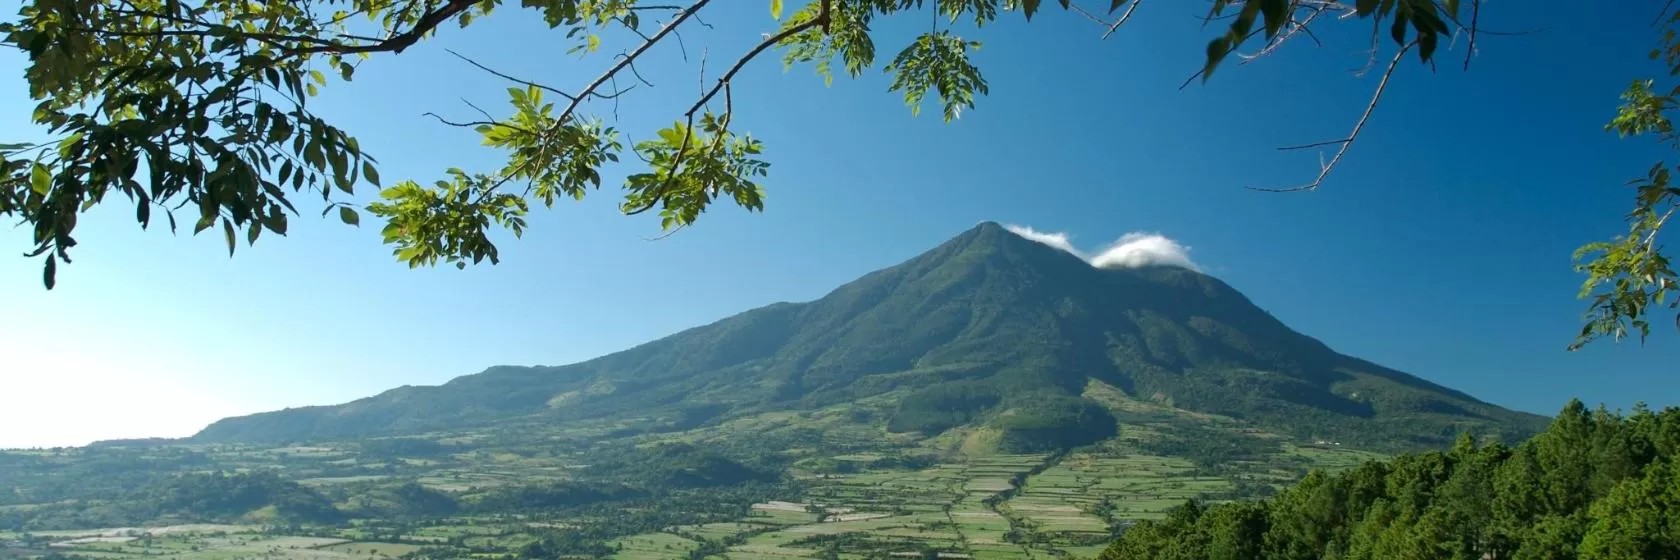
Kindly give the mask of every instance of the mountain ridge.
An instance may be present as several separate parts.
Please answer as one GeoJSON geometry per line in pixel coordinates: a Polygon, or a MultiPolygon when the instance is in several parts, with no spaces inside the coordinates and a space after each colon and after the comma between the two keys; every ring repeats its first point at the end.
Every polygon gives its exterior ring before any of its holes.
{"type": "Polygon", "coordinates": [[[1295,331],[1218,278],[1180,267],[1096,268],[1078,256],[1011,233],[995,222],[985,222],[915,257],[866,274],[810,302],[776,302],[599,357],[563,366],[497,366],[435,386],[404,386],[343,404],[296,408],[220,420],[192,437],[197,441],[298,440],[395,435],[487,425],[515,419],[555,422],[604,417],[649,418],[651,429],[674,429],[749,411],[806,409],[891,393],[940,404],[943,393],[967,391],[980,397],[960,402],[975,409],[954,415],[972,422],[986,421],[1041,400],[1076,395],[1094,378],[1135,397],[1198,412],[1227,415],[1299,435],[1318,434],[1359,439],[1363,429],[1378,425],[1394,436],[1372,445],[1401,448],[1443,443],[1465,429],[1503,438],[1523,437],[1543,427],[1543,417],[1506,410],[1438,384],[1335,351],[1317,339],[1295,331]]]}

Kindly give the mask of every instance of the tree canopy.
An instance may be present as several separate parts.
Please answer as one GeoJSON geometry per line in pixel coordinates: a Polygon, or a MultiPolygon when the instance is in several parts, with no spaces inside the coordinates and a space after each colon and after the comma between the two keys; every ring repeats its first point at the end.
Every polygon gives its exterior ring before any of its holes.
{"type": "MultiPolygon", "coordinates": [[[[625,102],[641,76],[635,65],[646,52],[697,22],[712,0],[674,4],[621,0],[523,0],[514,6],[495,0],[307,0],[296,2],[133,0],[30,0],[15,21],[0,24],[4,44],[27,52],[29,93],[38,103],[32,119],[50,134],[49,142],[0,144],[0,212],[32,227],[34,245],[27,256],[43,258],[45,286],[52,288],[59,262],[69,262],[78,216],[115,194],[127,199],[143,229],[159,215],[174,229],[183,218],[194,233],[220,228],[231,254],[240,242],[253,243],[264,233],[284,235],[303,198],[320,196],[319,210],[356,226],[367,212],[383,220],[382,235],[398,260],[412,267],[500,260],[489,233],[500,227],[521,236],[531,207],[598,191],[607,166],[630,165],[619,209],[626,214],[657,213],[667,232],[691,225],[718,199],[756,212],[764,207],[763,181],[769,170],[762,140],[732,130],[732,82],[741,69],[775,50],[786,65],[808,65],[827,78],[837,63],[854,77],[879,63],[871,26],[884,18],[935,16],[935,27],[901,46],[882,67],[913,112],[932,102],[947,121],[956,118],[991,87],[969,55],[982,44],[962,35],[1014,12],[1029,20],[1055,8],[1099,23],[1095,36],[1107,37],[1130,21],[1143,0],[1097,0],[1091,8],[1060,0],[812,0],[799,5],[770,0],[767,12],[779,25],[705,84],[692,104],[646,140],[628,145],[608,115],[592,113],[595,101],[625,102]],[[377,159],[351,133],[312,113],[307,101],[335,82],[350,82],[361,65],[415,48],[427,39],[499,11],[540,19],[583,54],[598,51],[607,35],[630,37],[630,45],[580,88],[555,87],[499,72],[483,61],[466,61],[510,84],[508,106],[470,122],[439,121],[471,130],[508,157],[500,169],[442,169],[437,178],[381,182],[377,159]],[[360,185],[378,187],[379,201],[359,207],[349,199],[360,185]]],[[[1453,37],[1466,36],[1467,54],[1475,53],[1480,0],[1209,0],[1205,64],[1196,75],[1206,81],[1233,54],[1247,58],[1267,55],[1289,40],[1313,36],[1312,26],[1348,20],[1372,25],[1372,66],[1383,70],[1368,105],[1344,138],[1303,146],[1335,149],[1309,182],[1272,191],[1308,191],[1320,188],[1359,136],[1398,65],[1410,55],[1430,65],[1453,37]]],[[[1643,181],[1630,235],[1582,249],[1594,305],[1581,341],[1647,330],[1646,310],[1663,304],[1676,279],[1654,240],[1679,198],[1661,163],[1643,181]]],[[[1674,142],[1666,115],[1673,97],[1639,81],[1613,128],[1624,134],[1654,134],[1674,142]]],[[[1671,45],[1658,53],[1673,65],[1680,56],[1671,45]]]]}
{"type": "Polygon", "coordinates": [[[1626,560],[1680,557],[1680,485],[1675,462],[1680,446],[1680,408],[1653,412],[1640,406],[1629,416],[1587,410],[1578,400],[1570,402],[1547,431],[1514,448],[1499,444],[1480,445],[1466,434],[1450,451],[1405,455],[1386,461],[1373,461],[1334,476],[1317,471],[1270,500],[1205,506],[1191,501],[1160,520],[1142,522],[1130,528],[1101,555],[1102,560],[1249,559],[1539,559],[1626,560]]]}

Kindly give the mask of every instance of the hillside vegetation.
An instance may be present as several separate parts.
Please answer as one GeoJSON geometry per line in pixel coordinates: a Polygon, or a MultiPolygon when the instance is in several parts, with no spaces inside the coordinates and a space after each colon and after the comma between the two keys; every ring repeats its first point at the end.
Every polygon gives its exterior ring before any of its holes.
{"type": "Polygon", "coordinates": [[[1625,417],[1601,410],[1590,412],[1576,400],[1565,408],[1547,431],[1515,447],[1498,444],[1482,445],[1465,436],[1448,451],[1423,452],[1369,463],[1335,475],[1316,472],[1272,499],[1206,506],[1191,502],[1173,511],[1162,520],[1143,522],[1127,531],[1100,556],[1104,560],[1533,559],[1638,560],[1680,558],[1680,409],[1670,408],[1657,414],[1642,408],[1625,417]]]}
{"type": "MultiPolygon", "coordinates": [[[[127,440],[74,449],[0,452],[0,556],[74,552],[111,560],[165,555],[191,559],[396,557],[734,559],[943,557],[1000,560],[1152,554],[1249,549],[1197,544],[1203,526],[1225,544],[1255,523],[1288,528],[1290,513],[1265,505],[1208,506],[1269,497],[1306,476],[1310,489],[1349,469],[1365,474],[1386,454],[1445,448],[1461,435],[1494,444],[1473,449],[1490,457],[1545,428],[1545,418],[1504,409],[1410,375],[1344,355],[1292,330],[1219,279],[1177,266],[1105,269],[987,222],[901,264],[865,275],[815,301],[767,306],[582,363],[555,367],[496,367],[433,387],[403,387],[341,405],[293,409],[221,420],[187,441],[127,440]]],[[[1357,533],[1312,533],[1349,520],[1327,517],[1296,549],[1354,550],[1357,533]]],[[[1448,478],[1459,455],[1448,454],[1433,469],[1448,478]]],[[[1332,509],[1342,516],[1375,505],[1350,501],[1332,509]]]]}
{"type": "Polygon", "coordinates": [[[1008,431],[1032,430],[1069,439],[1049,442],[1050,447],[1089,443],[1107,437],[1091,405],[1072,402],[1092,380],[1177,408],[1243,419],[1284,434],[1393,451],[1448,445],[1461,431],[1515,442],[1543,428],[1544,418],[1500,408],[1419,378],[1340,354],[1291,329],[1217,278],[1182,268],[1099,269],[1065,252],[1020,237],[988,221],[904,263],[866,275],[813,302],[774,304],[586,362],[560,367],[497,367],[434,387],[404,387],[342,405],[294,409],[218,421],[193,438],[200,442],[280,442],[369,437],[534,422],[613,421],[632,431],[678,431],[733,417],[770,411],[811,410],[883,395],[903,396],[887,423],[892,431],[931,434],[960,426],[986,424],[1008,431]],[[1053,408],[1085,411],[1054,419],[1041,412],[1053,408]]]}

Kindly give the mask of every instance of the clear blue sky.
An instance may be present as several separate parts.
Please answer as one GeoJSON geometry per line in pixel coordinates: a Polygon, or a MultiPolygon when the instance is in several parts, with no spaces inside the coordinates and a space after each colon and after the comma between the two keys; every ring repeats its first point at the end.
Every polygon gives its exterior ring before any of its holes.
{"type": "MultiPolygon", "coordinates": [[[[1191,247],[1194,259],[1291,325],[1342,351],[1401,369],[1509,407],[1550,414],[1572,397],[1616,407],[1680,404],[1680,338],[1667,329],[1650,341],[1564,352],[1584,308],[1568,256],[1578,244],[1615,234],[1632,198],[1623,184],[1663,155],[1647,142],[1619,139],[1600,130],[1629,80],[1649,74],[1649,9],[1581,10],[1555,0],[1568,21],[1542,21],[1543,7],[1490,1],[1482,17],[1488,29],[1551,28],[1542,34],[1483,38],[1471,72],[1461,72],[1462,43],[1433,71],[1408,60],[1358,145],[1322,192],[1293,195],[1250,193],[1243,185],[1293,185],[1316,172],[1316,153],[1279,153],[1274,147],[1342,136],[1366,102],[1375,79],[1349,76],[1363,61],[1369,27],[1354,23],[1324,26],[1322,48],[1305,41],[1249,66],[1228,65],[1210,84],[1178,90],[1214,29],[1199,29],[1194,6],[1146,3],[1129,27],[1103,43],[1096,25],[1053,8],[1029,27],[1013,14],[973,36],[988,42],[978,56],[993,91],[954,125],[941,123],[933,106],[913,119],[878,71],[827,87],[806,67],[785,73],[769,58],[745,71],[735,87],[737,127],[765,140],[772,163],[766,214],[720,208],[689,230],[655,243],[656,219],[616,214],[619,169],[592,199],[534,213],[526,239],[502,244],[502,266],[412,271],[392,260],[371,223],[358,230],[312,215],[295,220],[289,238],[266,237],[229,260],[219,236],[140,232],[120,200],[82,220],[73,265],[61,267],[58,289],[45,292],[23,228],[0,229],[0,342],[0,446],[77,444],[100,438],[186,435],[221,416],[301,405],[338,403],[404,384],[434,384],[496,364],[562,364],[597,356],[770,302],[813,300],[844,281],[906,259],[985,219],[1068,233],[1089,250],[1133,231],[1160,232],[1191,247]]],[[[437,178],[446,166],[491,171],[499,154],[478,147],[475,135],[420,117],[425,111],[470,118],[462,97],[493,110],[505,106],[505,84],[446,55],[448,46],[511,73],[574,90],[598,74],[622,42],[580,61],[563,55],[564,43],[515,7],[398,56],[377,58],[312,102],[383,161],[383,178],[437,178]]],[[[619,126],[635,140],[670,122],[694,99],[701,45],[708,47],[711,75],[773,26],[763,1],[729,0],[704,12],[714,31],[686,31],[687,64],[673,42],[640,66],[656,86],[624,96],[619,126]]],[[[26,135],[28,112],[20,55],[0,54],[0,130],[26,135]]],[[[881,63],[930,18],[914,16],[881,27],[881,63]]]]}

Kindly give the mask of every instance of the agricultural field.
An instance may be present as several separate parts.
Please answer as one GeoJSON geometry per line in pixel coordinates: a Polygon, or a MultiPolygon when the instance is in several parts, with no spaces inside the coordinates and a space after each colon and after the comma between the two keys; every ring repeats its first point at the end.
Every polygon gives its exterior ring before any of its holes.
{"type": "Polygon", "coordinates": [[[965,427],[930,436],[887,432],[877,420],[892,402],[869,400],[802,412],[771,411],[673,431],[627,431],[628,421],[428,434],[424,436],[267,447],[247,443],[19,452],[10,459],[38,467],[0,474],[0,482],[21,488],[74,476],[85,492],[37,502],[13,496],[0,503],[0,557],[63,554],[108,559],[230,560],[244,558],[581,558],[755,560],[916,557],[994,560],[1091,558],[1131,522],[1155,518],[1190,499],[1213,502],[1264,495],[1315,468],[1342,470],[1381,456],[1324,442],[1300,441],[1250,429],[1229,418],[1193,413],[1127,397],[1111,387],[1094,385],[1086,392],[1120,418],[1120,435],[1098,444],[1052,453],[1008,453],[998,448],[995,433],[965,427]],[[147,508],[187,507],[151,522],[100,523],[125,510],[89,506],[84,497],[116,494],[123,485],[139,487],[147,508]],[[291,500],[254,509],[219,501],[224,492],[255,487],[291,500]],[[230,485],[236,476],[253,477],[226,489],[196,489],[184,480],[230,485]],[[332,516],[298,522],[299,511],[332,516]]]}

